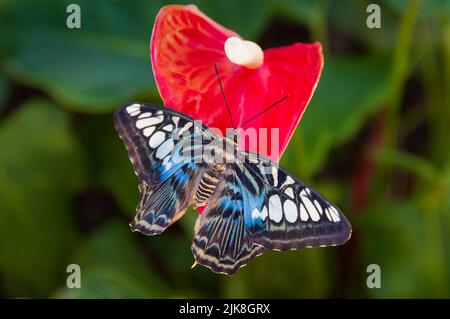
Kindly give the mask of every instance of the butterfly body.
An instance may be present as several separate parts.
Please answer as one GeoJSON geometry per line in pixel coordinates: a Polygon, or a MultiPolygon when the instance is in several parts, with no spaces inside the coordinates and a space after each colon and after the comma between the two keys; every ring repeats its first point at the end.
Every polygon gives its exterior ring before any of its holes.
{"type": "Polygon", "coordinates": [[[225,165],[215,165],[210,169],[205,171],[198,185],[195,195],[193,204],[194,208],[200,207],[205,205],[212,195],[216,189],[220,182],[222,175],[226,168],[225,165]]]}
{"type": "Polygon", "coordinates": [[[350,238],[351,226],[343,214],[332,204],[315,191],[285,171],[269,159],[254,153],[242,151],[238,147],[236,130],[232,130],[229,135],[223,137],[215,134],[208,128],[195,120],[170,109],[153,105],[131,104],[123,107],[117,111],[114,117],[115,126],[127,149],[135,171],[140,180],[141,199],[134,220],[130,223],[132,230],[148,235],[159,234],[183,215],[188,206],[198,207],[205,206],[204,212],[197,219],[192,249],[196,262],[210,268],[215,272],[232,275],[249,261],[268,249],[285,250],[342,244],[350,238]]]}

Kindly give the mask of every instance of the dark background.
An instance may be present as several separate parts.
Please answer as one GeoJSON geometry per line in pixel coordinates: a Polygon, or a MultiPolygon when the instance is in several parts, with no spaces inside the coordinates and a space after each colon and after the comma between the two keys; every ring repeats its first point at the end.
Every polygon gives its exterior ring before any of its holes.
{"type": "Polygon", "coordinates": [[[66,6],[75,1],[34,1],[0,0],[0,297],[146,297],[438,297],[450,297],[450,147],[450,1],[381,1],[381,29],[366,28],[367,5],[373,1],[310,1],[304,0],[256,1],[191,1],[216,21],[267,48],[291,43],[320,41],[324,49],[324,70],[313,98],[281,161],[283,166],[324,194],[344,211],[354,226],[354,236],[345,246],[283,253],[267,252],[232,277],[218,276],[202,266],[190,271],[193,258],[190,249],[196,212],[192,211],[162,235],[148,238],[131,232],[127,226],[138,200],[137,181],[123,147],[112,126],[112,112],[125,102],[138,101],[161,103],[153,78],[149,56],[149,39],[155,15],[166,1],[77,0],[81,10],[81,30],[66,28],[66,6]],[[81,266],[81,289],[67,289],[66,284],[66,266],[73,263],[81,266]],[[370,263],[381,266],[381,289],[368,289],[366,268],[370,263]]]}

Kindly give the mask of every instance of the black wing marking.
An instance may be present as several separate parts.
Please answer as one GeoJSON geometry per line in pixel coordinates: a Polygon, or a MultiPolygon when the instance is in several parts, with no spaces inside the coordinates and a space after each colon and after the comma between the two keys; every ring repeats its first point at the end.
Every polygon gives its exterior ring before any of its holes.
{"type": "Polygon", "coordinates": [[[267,249],[282,250],[298,249],[306,247],[319,247],[340,245],[345,243],[351,236],[351,225],[343,213],[335,206],[313,189],[291,175],[270,160],[254,153],[244,152],[245,161],[244,166],[250,173],[249,175],[255,176],[255,180],[261,189],[265,189],[265,201],[263,205],[256,206],[251,213],[252,221],[248,223],[251,229],[253,242],[262,246],[267,249]]]}
{"type": "Polygon", "coordinates": [[[212,138],[212,134],[208,129],[192,119],[167,108],[153,105],[138,104],[124,105],[114,114],[114,124],[127,149],[136,174],[140,180],[141,201],[137,209],[137,213],[131,225],[132,229],[147,235],[151,235],[161,233],[171,224],[181,217],[190,203],[197,185],[205,167],[198,159],[201,153],[196,151],[206,142],[212,138]]]}

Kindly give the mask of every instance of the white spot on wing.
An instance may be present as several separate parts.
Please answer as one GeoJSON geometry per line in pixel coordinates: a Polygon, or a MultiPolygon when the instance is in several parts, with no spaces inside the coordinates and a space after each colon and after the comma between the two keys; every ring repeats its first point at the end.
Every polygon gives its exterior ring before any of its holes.
{"type": "Polygon", "coordinates": [[[172,132],[172,131],[174,127],[172,124],[169,124],[165,126],[164,125],[163,130],[164,130],[168,132],[172,132]]]}
{"type": "Polygon", "coordinates": [[[158,147],[156,154],[157,159],[161,159],[168,155],[173,149],[174,148],[174,144],[173,139],[168,139],[158,147]]]}
{"type": "Polygon", "coordinates": [[[128,113],[129,114],[133,116],[138,115],[140,112],[140,105],[138,104],[133,104],[128,106],[127,105],[126,110],[128,113]],[[133,115],[132,114],[132,113],[136,113],[137,111],[137,114],[133,115]]]}
{"type": "Polygon", "coordinates": [[[267,208],[266,206],[263,206],[263,208],[261,212],[261,217],[263,221],[265,221],[268,215],[267,208]]]}
{"type": "Polygon", "coordinates": [[[272,176],[274,183],[273,181],[273,186],[277,187],[278,185],[278,169],[274,166],[272,166],[272,176]]]}
{"type": "Polygon", "coordinates": [[[150,112],[146,112],[141,114],[137,117],[140,119],[144,118],[151,117],[152,113],[150,112]]]}
{"type": "Polygon", "coordinates": [[[300,217],[302,221],[307,221],[309,218],[309,216],[304,205],[302,204],[300,204],[300,217]]]}
{"type": "Polygon", "coordinates": [[[340,217],[339,213],[335,207],[331,206],[329,208],[330,214],[332,218],[333,222],[339,222],[341,220],[340,217]]]}
{"type": "Polygon", "coordinates": [[[257,219],[261,217],[261,213],[260,212],[256,207],[255,210],[254,208],[251,214],[252,219],[257,219]]]}
{"type": "Polygon", "coordinates": [[[149,145],[151,148],[155,148],[159,146],[164,140],[165,135],[163,132],[159,131],[157,131],[157,132],[153,134],[149,141],[149,145]]]}
{"type": "Polygon", "coordinates": [[[285,186],[293,184],[295,184],[295,182],[293,178],[288,175],[287,174],[286,179],[282,185],[282,187],[285,186]]]}
{"type": "Polygon", "coordinates": [[[163,116],[159,116],[155,117],[152,117],[148,118],[138,119],[136,122],[136,127],[139,129],[141,129],[145,127],[152,126],[156,124],[161,123],[163,120],[163,116]]]}
{"type": "Polygon", "coordinates": [[[148,137],[153,134],[154,130],[155,132],[155,127],[153,126],[149,127],[148,127],[143,130],[143,132],[144,136],[148,137]]]}
{"type": "Polygon", "coordinates": [[[294,195],[293,191],[291,187],[290,187],[286,189],[285,189],[284,193],[290,197],[290,198],[294,199],[294,195]]]}
{"type": "Polygon", "coordinates": [[[316,208],[309,198],[307,194],[307,190],[305,193],[305,190],[302,190],[302,191],[300,194],[304,205],[312,220],[315,221],[315,222],[320,220],[320,216],[319,213],[316,208]]]}
{"type": "Polygon", "coordinates": [[[279,223],[282,219],[282,208],[280,199],[278,195],[272,195],[269,199],[269,215],[270,219],[277,223],[279,223]]]}
{"type": "Polygon", "coordinates": [[[284,206],[284,212],[286,220],[290,223],[294,223],[297,220],[298,216],[298,212],[297,207],[294,202],[290,200],[286,200],[284,203],[283,208],[284,206]]]}
{"type": "Polygon", "coordinates": [[[326,216],[329,221],[333,222],[333,220],[331,216],[329,208],[326,208],[325,211],[326,216]]]}
{"type": "Polygon", "coordinates": [[[314,200],[314,204],[319,212],[321,216],[323,214],[323,210],[320,204],[317,200],[314,200]]]}

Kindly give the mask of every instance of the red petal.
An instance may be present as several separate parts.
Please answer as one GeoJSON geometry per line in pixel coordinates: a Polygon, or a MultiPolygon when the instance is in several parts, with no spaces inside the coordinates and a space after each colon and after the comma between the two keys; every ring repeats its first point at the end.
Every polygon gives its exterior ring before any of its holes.
{"type": "Polygon", "coordinates": [[[201,206],[196,208],[199,214],[203,214],[202,213],[207,206],[206,204],[205,206],[201,206]]]}
{"type": "MultiPolygon", "coordinates": [[[[224,127],[215,123],[221,120],[220,114],[223,110],[223,100],[221,100],[220,108],[211,103],[211,97],[218,93],[217,80],[214,74],[214,63],[219,67],[222,77],[226,78],[225,73],[232,73],[236,67],[227,61],[223,47],[225,40],[229,37],[238,35],[220,26],[199,11],[196,6],[169,5],[162,8],[156,17],[151,40],[151,57],[153,70],[158,88],[166,106],[172,107],[197,119],[201,120],[207,125],[218,127],[224,127]],[[211,114],[212,110],[217,112],[211,114]]],[[[223,124],[230,125],[229,122],[223,124]]]]}
{"type": "Polygon", "coordinates": [[[171,5],[162,8],[156,18],[151,41],[151,53],[153,70],[158,88],[166,106],[173,108],[204,122],[209,127],[218,128],[224,133],[231,125],[214,71],[214,63],[218,67],[230,108],[237,126],[283,97],[289,95],[288,99],[249,123],[243,128],[279,128],[279,139],[274,146],[276,151],[271,153],[272,145],[259,142],[260,148],[250,144],[246,148],[278,161],[299,121],[310,99],[318,81],[323,65],[322,49],[319,43],[307,44],[298,43],[289,46],[265,50],[263,66],[255,70],[251,70],[232,63],[225,55],[224,42],[229,37],[238,35],[219,25],[203,14],[194,6],[171,5]]]}

